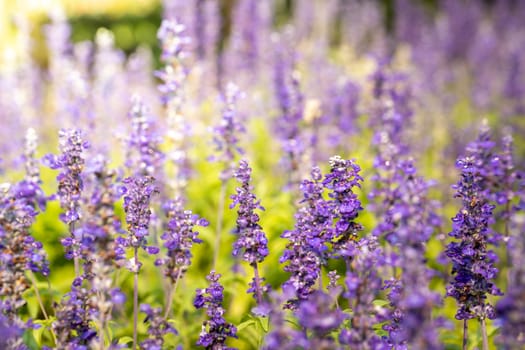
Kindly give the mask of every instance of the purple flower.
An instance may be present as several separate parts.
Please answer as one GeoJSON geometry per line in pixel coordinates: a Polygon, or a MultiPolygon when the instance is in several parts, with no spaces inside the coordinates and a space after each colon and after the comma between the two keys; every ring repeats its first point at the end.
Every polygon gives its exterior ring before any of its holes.
{"type": "MultiPolygon", "coordinates": [[[[152,197],[157,191],[152,177],[148,176],[142,176],[140,177],[133,177],[127,178],[123,181],[126,188],[126,193],[124,196],[124,209],[126,214],[126,218],[128,233],[127,237],[119,237],[115,240],[116,246],[115,251],[116,255],[116,259],[125,259],[125,248],[131,247],[136,252],[140,247],[149,253],[154,254],[159,251],[156,249],[151,249],[147,245],[147,239],[151,217],[150,202],[152,197]]],[[[126,263],[126,267],[132,272],[138,273],[142,264],[134,257],[126,263]]]]}
{"type": "Polygon", "coordinates": [[[238,206],[236,223],[237,225],[234,231],[238,236],[233,246],[233,254],[236,258],[241,252],[243,259],[251,265],[254,269],[254,288],[250,288],[256,298],[259,305],[262,301],[262,295],[264,288],[262,286],[262,280],[258,274],[258,263],[262,262],[268,254],[268,240],[259,223],[259,216],[255,212],[256,209],[265,210],[252,192],[253,188],[251,185],[251,169],[245,160],[239,161],[239,167],[234,174],[235,178],[241,183],[241,187],[237,187],[236,194],[231,196],[233,201],[229,208],[238,206]]]}
{"type": "Polygon", "coordinates": [[[83,153],[88,147],[88,143],[83,140],[83,136],[80,130],[72,129],[62,129],[59,133],[59,146],[61,154],[57,156],[49,154],[44,157],[44,163],[52,169],[62,169],[57,177],[58,183],[58,190],[57,194],[60,200],[61,207],[64,211],[59,218],[66,224],[71,225],[80,220],[80,213],[81,195],[83,188],[82,170],[83,171],[85,162],[83,153]]]}
{"type": "Polygon", "coordinates": [[[308,300],[302,301],[295,313],[296,316],[300,325],[306,329],[312,332],[312,338],[310,342],[315,339],[321,343],[321,338],[325,343],[334,340],[327,335],[331,332],[339,328],[345,318],[344,314],[339,309],[335,308],[335,297],[320,291],[315,291],[308,300]]]}
{"type": "Polygon", "coordinates": [[[163,317],[162,312],[162,308],[153,308],[147,304],[142,304],[140,307],[140,311],[146,314],[146,320],[148,324],[148,338],[140,343],[141,348],[148,350],[161,350],[164,346],[164,337],[169,333],[178,334],[177,330],[163,317]]]}
{"type": "MultiPolygon", "coordinates": [[[[25,350],[30,349],[24,344],[22,336],[25,328],[21,322],[14,322],[7,317],[0,311],[0,346],[2,349],[25,350]]],[[[3,310],[2,302],[0,300],[0,310],[3,310]]]]}
{"type": "Polygon", "coordinates": [[[76,236],[75,224],[81,220],[81,210],[82,194],[84,187],[82,175],[85,163],[84,152],[88,147],[88,143],[83,138],[82,132],[77,129],[62,129],[59,133],[59,147],[61,152],[58,156],[50,154],[46,155],[43,160],[46,165],[52,169],[60,169],[61,171],[57,177],[58,185],[58,189],[57,194],[63,211],[60,215],[60,220],[69,225],[69,229],[70,237],[62,242],[66,250],[66,257],[71,258],[79,256],[79,243],[76,236]]]}
{"type": "Polygon", "coordinates": [[[208,318],[203,324],[199,339],[197,345],[203,346],[207,349],[231,349],[224,345],[228,337],[237,338],[237,330],[235,326],[227,322],[223,317],[225,311],[222,306],[224,289],[219,282],[220,274],[211,271],[207,278],[210,283],[208,288],[196,290],[196,296],[193,303],[194,307],[198,309],[205,308],[207,312],[208,318]]]}
{"type": "Polygon", "coordinates": [[[459,321],[474,318],[482,319],[487,318],[491,319],[495,317],[493,307],[487,300],[488,295],[502,295],[501,291],[496,287],[493,281],[496,277],[498,270],[495,266],[496,255],[487,248],[492,236],[490,225],[494,221],[493,214],[494,207],[486,196],[489,191],[487,177],[490,171],[487,167],[485,150],[492,147],[492,142],[485,138],[482,132],[482,137],[468,147],[468,156],[457,159],[456,166],[461,173],[460,181],[453,187],[456,191],[455,197],[460,198],[463,206],[452,220],[453,231],[448,234],[457,240],[447,246],[446,253],[453,265],[452,272],[454,279],[447,287],[447,295],[456,299],[459,307],[456,316],[459,321]]]}
{"type": "Polygon", "coordinates": [[[315,284],[321,273],[321,267],[325,262],[328,248],[325,244],[325,232],[332,222],[328,204],[323,197],[322,174],[319,168],[313,167],[311,174],[311,179],[302,181],[301,186],[303,193],[302,206],[295,215],[296,222],[293,230],[284,232],[281,237],[290,240],[280,259],[280,263],[289,263],[284,267],[284,271],[291,273],[290,278],[283,284],[283,288],[294,288],[297,300],[289,300],[287,306],[293,308],[297,301],[305,300],[313,292],[315,284]]]}
{"type": "Polygon", "coordinates": [[[323,186],[329,190],[327,205],[329,209],[333,224],[327,231],[327,237],[331,244],[333,249],[332,253],[335,257],[340,254],[347,257],[350,252],[346,246],[356,240],[358,232],[362,229],[362,225],[354,221],[362,209],[361,203],[354,192],[354,187],[361,187],[361,183],[363,179],[360,175],[360,167],[352,160],[345,160],[338,156],[334,156],[330,158],[330,172],[326,174],[322,182],[323,186]]]}
{"type": "Polygon", "coordinates": [[[95,261],[106,266],[112,266],[114,263],[115,253],[115,239],[118,234],[124,233],[120,219],[115,212],[115,203],[119,200],[123,193],[122,185],[116,182],[116,171],[107,169],[107,161],[100,155],[93,158],[86,169],[86,188],[85,192],[89,193],[90,198],[86,206],[86,216],[81,227],[76,230],[81,251],[80,253],[84,261],[84,274],[87,279],[91,279],[91,266],[95,261]]]}
{"type": "Polygon", "coordinates": [[[235,84],[229,83],[226,88],[226,91],[222,99],[224,104],[222,112],[222,118],[220,124],[214,128],[214,142],[216,146],[216,150],[220,154],[212,159],[224,162],[224,168],[221,173],[220,177],[223,182],[231,177],[235,167],[235,158],[236,154],[240,155],[244,154],[243,149],[238,145],[240,133],[244,133],[245,129],[239,120],[239,116],[237,110],[237,104],[239,99],[243,98],[243,95],[235,84]]]}
{"type": "Polygon", "coordinates": [[[429,349],[443,349],[437,338],[437,324],[431,317],[432,308],[440,303],[440,296],[429,289],[430,279],[432,272],[426,265],[426,245],[432,234],[439,228],[440,218],[435,214],[436,204],[428,199],[427,191],[431,184],[416,175],[416,171],[412,161],[405,161],[398,164],[394,177],[395,182],[383,221],[383,233],[388,243],[397,251],[397,256],[389,258],[394,263],[393,267],[400,267],[402,271],[401,277],[385,281],[384,289],[390,289],[388,296],[391,308],[388,316],[388,322],[382,327],[389,332],[389,336],[385,340],[389,346],[400,347],[405,346],[429,349]]]}
{"type": "Polygon", "coordinates": [[[501,327],[497,338],[497,342],[502,349],[507,350],[523,348],[525,345],[525,340],[522,335],[525,334],[525,237],[523,234],[523,223],[522,228],[515,236],[512,236],[508,246],[512,260],[512,266],[509,272],[508,285],[506,296],[499,301],[496,306],[497,316],[501,324],[501,327]]]}
{"type": "MultiPolygon", "coordinates": [[[[184,104],[185,100],[185,84],[189,69],[187,64],[188,50],[188,46],[191,42],[190,38],[186,35],[186,29],[184,25],[175,20],[163,20],[157,35],[162,48],[161,60],[165,65],[163,69],[156,72],[156,76],[163,82],[159,87],[162,98],[162,103],[166,106],[167,129],[167,137],[170,143],[170,150],[167,155],[168,159],[174,164],[175,172],[168,180],[168,184],[176,196],[181,196],[190,175],[190,165],[188,161],[188,136],[190,132],[190,127],[185,116],[184,104]]],[[[176,15],[181,19],[180,12],[176,15]]]]}
{"type": "Polygon", "coordinates": [[[132,107],[129,113],[129,117],[131,121],[131,131],[128,140],[128,146],[126,158],[126,164],[132,175],[151,176],[158,176],[161,168],[164,155],[160,149],[161,139],[157,133],[153,120],[147,108],[143,103],[140,98],[135,96],[132,102],[132,107]]]}
{"type": "Polygon", "coordinates": [[[42,244],[34,239],[30,233],[30,229],[35,220],[38,213],[36,209],[41,191],[37,184],[23,180],[13,185],[5,185],[0,188],[0,292],[2,298],[2,313],[12,318],[17,314],[17,310],[26,303],[23,297],[23,293],[30,288],[30,282],[26,275],[26,271],[39,272],[45,276],[49,276],[49,265],[42,244]]]}
{"type": "Polygon", "coordinates": [[[193,244],[203,242],[198,237],[199,232],[195,231],[195,226],[199,226],[204,227],[208,225],[207,221],[199,217],[188,210],[183,209],[181,201],[173,200],[166,203],[163,207],[166,216],[168,220],[165,226],[165,230],[161,237],[164,242],[164,247],[167,248],[167,255],[163,258],[157,259],[155,263],[158,266],[164,266],[164,274],[174,283],[188,268],[191,264],[191,260],[192,256],[191,251],[193,244]]]}
{"type": "Polygon", "coordinates": [[[374,330],[374,326],[383,320],[385,311],[379,307],[374,306],[373,301],[378,298],[382,285],[382,280],[379,273],[380,268],[385,265],[384,254],[375,236],[369,235],[350,245],[349,255],[353,257],[350,268],[346,270],[345,285],[346,289],[343,295],[348,299],[349,306],[352,310],[350,322],[350,328],[344,328],[339,335],[339,340],[341,344],[346,345],[353,349],[381,349],[381,340],[374,330]]]}
{"type": "Polygon", "coordinates": [[[90,342],[96,338],[97,333],[91,320],[92,316],[96,311],[94,306],[91,300],[93,292],[84,285],[82,278],[77,278],[72,282],[71,291],[64,297],[59,305],[55,305],[56,315],[56,320],[52,323],[52,328],[57,338],[57,347],[61,348],[86,349],[90,342]]]}
{"type": "Polygon", "coordinates": [[[300,87],[299,75],[295,68],[296,62],[296,53],[291,49],[292,47],[286,40],[290,38],[282,38],[280,43],[277,44],[274,72],[274,86],[276,99],[279,109],[279,116],[274,127],[276,134],[280,139],[285,156],[282,160],[286,170],[290,172],[290,184],[297,182],[298,171],[300,166],[305,149],[305,142],[304,137],[301,133],[300,124],[303,118],[303,98],[300,87]]]}
{"type": "Polygon", "coordinates": [[[259,216],[255,212],[256,209],[265,210],[252,192],[253,188],[251,185],[251,169],[246,160],[241,160],[238,168],[234,175],[237,180],[241,183],[241,187],[236,188],[237,194],[231,196],[233,203],[229,206],[232,208],[239,206],[237,211],[238,215],[237,220],[237,226],[234,232],[239,236],[234,244],[233,255],[237,257],[241,251],[244,260],[251,264],[261,263],[268,254],[267,239],[259,223],[259,216]]]}

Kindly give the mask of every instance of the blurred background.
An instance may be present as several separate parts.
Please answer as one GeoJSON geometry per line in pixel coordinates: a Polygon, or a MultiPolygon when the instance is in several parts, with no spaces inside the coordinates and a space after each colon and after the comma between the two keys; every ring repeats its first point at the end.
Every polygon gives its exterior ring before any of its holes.
{"type": "MultiPolygon", "coordinates": [[[[109,29],[114,33],[116,46],[128,54],[134,50],[140,45],[146,45],[154,49],[158,54],[158,43],[156,37],[156,32],[162,18],[162,1],[155,0],[5,0],[0,0],[0,51],[4,55],[17,46],[17,23],[22,17],[27,18],[33,23],[32,30],[32,35],[36,42],[32,53],[39,62],[45,64],[46,60],[45,39],[41,26],[50,22],[50,16],[53,11],[64,10],[72,26],[72,33],[71,38],[75,43],[87,40],[93,41],[98,28],[103,27],[109,29]]],[[[276,0],[274,10],[274,25],[279,26],[292,17],[294,9],[300,2],[309,0],[276,0]]],[[[231,13],[237,2],[236,0],[219,0],[222,15],[221,42],[228,39],[230,31],[231,13]]],[[[363,2],[374,2],[379,4],[383,12],[384,27],[391,33],[395,25],[395,0],[364,0],[363,2]]],[[[435,11],[439,0],[413,0],[414,4],[422,5],[430,12],[435,11]]],[[[491,6],[497,0],[480,0],[491,6]]],[[[350,0],[339,0],[340,4],[350,3],[350,0]]],[[[339,18],[333,18],[335,23],[339,18]]]]}

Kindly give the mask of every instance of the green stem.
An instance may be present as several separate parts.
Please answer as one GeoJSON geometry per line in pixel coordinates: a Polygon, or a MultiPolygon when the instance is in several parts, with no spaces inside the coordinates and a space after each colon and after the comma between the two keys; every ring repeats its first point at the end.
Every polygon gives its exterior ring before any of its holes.
{"type": "Polygon", "coordinates": [[[467,319],[464,319],[463,330],[463,339],[462,350],[467,350],[468,338],[468,324],[467,319]]]}
{"type": "MultiPolygon", "coordinates": [[[[138,316],[138,269],[134,274],[134,282],[133,305],[133,350],[137,350],[137,340],[138,336],[137,332],[138,316]]],[[[135,264],[139,265],[138,264],[138,248],[134,247],[134,254],[135,264]]]]}
{"type": "Polygon", "coordinates": [[[258,270],[258,266],[256,262],[252,265],[254,269],[254,275],[255,289],[257,304],[259,307],[262,303],[262,293],[260,283],[260,279],[258,270]]]}
{"type": "Polygon", "coordinates": [[[221,239],[222,227],[224,212],[224,205],[226,193],[226,181],[221,179],[221,184],[219,201],[218,205],[217,220],[216,237],[214,254],[213,261],[213,270],[216,270],[219,253],[221,239]]]}
{"type": "MultiPolygon", "coordinates": [[[[80,275],[80,264],[78,256],[76,255],[78,248],[73,244],[74,254],[74,262],[75,278],[78,278],[80,275]]],[[[69,230],[70,234],[73,239],[73,241],[74,243],[74,238],[75,222],[71,222],[69,225],[69,230]]]]}
{"type": "MultiPolygon", "coordinates": [[[[49,318],[44,306],[43,302],[38,289],[36,279],[32,271],[30,271],[29,274],[31,282],[32,283],[39,306],[46,321],[49,321],[49,318]]],[[[52,327],[50,326],[50,331],[55,344],[56,346],[57,344],[57,339],[52,327]]]]}
{"type": "Polygon", "coordinates": [[[483,350],[489,350],[488,339],[486,325],[486,320],[483,316],[480,321],[481,321],[482,343],[482,346],[483,350]]]}
{"type": "Polygon", "coordinates": [[[169,316],[171,309],[173,297],[177,289],[180,278],[182,273],[182,269],[179,269],[176,279],[173,285],[170,284],[170,289],[168,293],[168,298],[165,311],[164,317],[166,320],[169,316]]]}

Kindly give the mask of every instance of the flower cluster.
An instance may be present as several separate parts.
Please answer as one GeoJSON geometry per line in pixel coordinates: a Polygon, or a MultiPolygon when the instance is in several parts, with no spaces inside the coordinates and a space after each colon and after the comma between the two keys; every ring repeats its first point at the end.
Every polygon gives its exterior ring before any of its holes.
{"type": "Polygon", "coordinates": [[[161,166],[164,156],[160,148],[161,138],[156,133],[155,126],[147,108],[137,95],[133,100],[133,104],[129,113],[129,117],[131,121],[131,131],[128,140],[128,153],[126,161],[126,165],[132,174],[146,176],[144,175],[152,176],[158,174],[158,170],[161,166]]]}
{"type": "Polygon", "coordinates": [[[503,299],[500,300],[496,306],[497,316],[503,321],[500,333],[498,337],[498,342],[502,349],[517,349],[525,346],[525,339],[522,334],[525,334],[525,295],[523,291],[525,287],[525,238],[522,233],[520,236],[512,237],[509,247],[511,249],[511,253],[513,264],[508,278],[509,284],[508,291],[503,299]]]}
{"type": "Polygon", "coordinates": [[[57,346],[60,348],[87,349],[87,345],[97,337],[97,332],[90,320],[96,308],[92,300],[92,292],[84,286],[82,278],[77,278],[72,282],[71,291],[64,297],[59,305],[55,305],[56,313],[56,320],[52,326],[57,338],[57,346]]]}
{"type": "Polygon", "coordinates": [[[353,192],[355,187],[360,187],[363,179],[360,175],[360,167],[352,160],[345,160],[338,156],[334,156],[329,160],[330,168],[330,172],[326,175],[322,182],[323,186],[329,190],[329,198],[328,203],[334,223],[331,228],[327,231],[327,236],[331,242],[334,255],[341,254],[348,257],[346,247],[357,239],[358,232],[362,229],[362,225],[354,221],[362,209],[361,203],[357,196],[357,194],[353,192]]]}
{"type": "Polygon", "coordinates": [[[301,189],[303,193],[303,201],[304,205],[299,209],[295,215],[296,222],[293,230],[284,232],[281,236],[290,240],[280,259],[281,263],[289,263],[284,267],[284,271],[291,273],[290,278],[283,284],[283,288],[292,285],[298,300],[305,300],[313,291],[314,286],[321,274],[321,266],[325,262],[327,248],[324,244],[324,237],[327,226],[331,224],[330,213],[326,202],[323,197],[323,187],[321,183],[322,175],[321,170],[317,167],[313,167],[311,174],[311,179],[305,180],[301,183],[301,189]]]}
{"type": "MultiPolygon", "coordinates": [[[[185,186],[189,175],[189,167],[187,153],[187,137],[190,127],[184,115],[185,90],[184,86],[189,72],[189,67],[187,63],[188,53],[188,47],[191,42],[191,38],[186,33],[186,27],[176,20],[163,20],[157,34],[162,49],[161,60],[165,65],[162,70],[157,71],[156,75],[162,82],[159,88],[163,105],[166,106],[167,122],[167,136],[171,144],[171,150],[167,155],[174,165],[176,173],[168,182],[169,186],[178,195],[182,195],[180,193],[185,186]]],[[[180,19],[180,13],[176,14],[180,19]]]]}
{"type": "Polygon", "coordinates": [[[268,289],[262,285],[263,279],[259,275],[258,263],[261,263],[269,253],[268,248],[268,240],[259,223],[259,216],[255,212],[256,209],[265,210],[252,192],[251,179],[251,169],[245,160],[239,161],[239,167],[234,174],[235,178],[241,183],[241,187],[236,188],[237,193],[231,196],[233,201],[229,208],[233,208],[238,205],[236,227],[234,231],[238,236],[233,246],[233,256],[237,256],[242,252],[242,258],[252,266],[254,270],[254,279],[248,291],[253,293],[259,305],[262,301],[262,294],[268,289]]]}
{"type": "Polygon", "coordinates": [[[350,328],[344,328],[339,335],[339,339],[340,343],[348,346],[353,349],[373,349],[380,348],[382,341],[374,330],[374,325],[380,323],[384,318],[385,310],[377,307],[373,304],[374,299],[378,299],[380,291],[382,287],[382,279],[379,272],[381,267],[385,265],[384,253],[376,237],[372,235],[370,235],[349,246],[351,248],[348,254],[354,257],[351,264],[351,268],[346,270],[345,283],[345,289],[344,295],[347,299],[352,311],[350,323],[350,328]]]}
{"type": "Polygon", "coordinates": [[[124,198],[124,207],[126,215],[126,220],[129,234],[126,237],[118,236],[115,241],[116,245],[115,250],[117,260],[125,259],[125,248],[130,247],[134,249],[135,254],[133,258],[126,263],[126,267],[132,272],[136,273],[140,270],[141,264],[137,258],[137,252],[140,247],[150,254],[158,254],[159,248],[152,246],[147,246],[147,238],[149,234],[149,227],[151,216],[150,204],[151,198],[156,191],[153,178],[148,176],[141,177],[131,177],[124,180],[126,191],[124,198]]]}
{"type": "MultiPolygon", "coordinates": [[[[59,198],[61,206],[64,212],[61,214],[60,219],[71,227],[80,220],[81,216],[80,210],[81,204],[81,197],[83,186],[82,172],[84,168],[85,161],[83,152],[87,149],[89,144],[83,138],[82,131],[75,129],[62,129],[59,134],[59,145],[61,153],[59,156],[47,155],[44,159],[45,164],[54,169],[62,169],[57,178],[58,182],[58,189],[57,194],[59,198]]],[[[74,229],[70,228],[70,232],[73,236],[74,229]]]]}
{"type": "Polygon", "coordinates": [[[286,169],[291,172],[291,183],[295,182],[294,175],[296,178],[305,150],[305,144],[304,135],[301,135],[300,123],[303,118],[303,97],[300,86],[299,74],[296,69],[296,52],[282,43],[291,39],[288,37],[283,37],[277,45],[274,72],[274,86],[276,97],[280,112],[279,118],[276,122],[275,129],[276,134],[279,136],[283,150],[286,156],[282,161],[286,169]]]}
{"type": "Polygon", "coordinates": [[[237,226],[234,232],[239,236],[234,244],[233,255],[238,256],[241,252],[244,260],[251,265],[262,262],[268,254],[267,239],[259,223],[259,215],[254,212],[258,209],[265,210],[252,192],[251,179],[251,169],[246,160],[241,160],[238,168],[234,175],[237,180],[241,183],[241,187],[237,187],[237,194],[231,196],[233,201],[229,208],[233,208],[238,205],[239,207],[237,211],[237,226]]]}
{"type": "Polygon", "coordinates": [[[13,185],[5,184],[0,189],[0,289],[1,304],[0,313],[7,315],[12,318],[16,315],[18,310],[26,303],[23,297],[23,293],[30,288],[30,282],[26,275],[26,270],[48,276],[50,272],[49,265],[42,244],[36,240],[30,233],[30,228],[34,222],[38,213],[37,206],[41,198],[41,190],[38,184],[24,180],[13,185]]]}
{"type": "Polygon", "coordinates": [[[227,322],[223,317],[225,311],[222,306],[224,289],[219,282],[220,275],[213,271],[206,277],[210,284],[206,289],[197,289],[195,298],[193,304],[197,309],[205,308],[209,319],[203,323],[202,330],[197,345],[203,346],[207,349],[230,349],[224,345],[228,337],[236,338],[237,330],[235,326],[227,322]]]}
{"type": "Polygon", "coordinates": [[[159,258],[154,262],[158,266],[164,266],[164,275],[171,280],[174,284],[188,268],[191,264],[191,260],[192,256],[191,251],[193,244],[203,242],[198,237],[198,232],[194,230],[196,226],[206,227],[209,223],[204,219],[200,218],[188,210],[184,210],[180,201],[172,200],[164,204],[163,209],[168,220],[165,226],[165,230],[161,237],[164,242],[164,246],[167,250],[167,257],[159,258]]]}
{"type": "Polygon", "coordinates": [[[426,245],[433,233],[437,231],[441,222],[435,211],[436,203],[429,200],[428,195],[428,190],[431,184],[417,175],[413,161],[402,161],[398,166],[396,178],[396,186],[392,192],[392,198],[383,222],[383,231],[388,242],[398,252],[397,256],[388,258],[394,263],[393,268],[398,267],[402,270],[401,277],[395,276],[385,282],[385,287],[390,289],[388,296],[391,306],[389,321],[382,327],[389,332],[388,344],[397,347],[409,345],[429,349],[441,349],[442,347],[437,339],[436,324],[431,317],[432,308],[440,303],[440,296],[428,288],[432,271],[425,265],[426,257],[426,245]]]}
{"type": "Polygon", "coordinates": [[[462,208],[453,219],[453,230],[448,234],[459,241],[450,242],[445,252],[453,264],[452,272],[454,279],[447,287],[447,295],[456,299],[459,307],[456,318],[460,320],[475,318],[483,319],[487,318],[491,319],[495,317],[494,308],[487,300],[487,295],[502,295],[501,291],[496,287],[493,281],[497,274],[498,270],[495,265],[498,256],[492,251],[488,249],[490,226],[493,220],[493,213],[494,206],[490,204],[485,195],[487,186],[484,169],[480,167],[482,160],[475,154],[459,158],[456,165],[461,172],[461,179],[455,187],[456,191],[456,196],[462,200],[462,208]]]}
{"type": "Polygon", "coordinates": [[[216,151],[220,153],[216,158],[224,163],[224,168],[220,176],[221,180],[224,181],[230,178],[235,166],[234,162],[236,154],[242,155],[244,152],[239,145],[239,134],[245,132],[245,128],[239,119],[239,115],[237,109],[238,102],[243,96],[238,87],[234,83],[229,83],[226,87],[226,92],[222,98],[224,105],[222,112],[222,118],[219,125],[214,128],[214,142],[216,146],[216,151]]]}
{"type": "Polygon", "coordinates": [[[140,343],[141,347],[146,350],[155,350],[162,349],[164,345],[164,338],[167,333],[177,334],[177,330],[162,316],[162,308],[153,308],[147,304],[142,304],[140,307],[141,312],[146,313],[146,319],[149,324],[148,329],[148,338],[140,343]]]}

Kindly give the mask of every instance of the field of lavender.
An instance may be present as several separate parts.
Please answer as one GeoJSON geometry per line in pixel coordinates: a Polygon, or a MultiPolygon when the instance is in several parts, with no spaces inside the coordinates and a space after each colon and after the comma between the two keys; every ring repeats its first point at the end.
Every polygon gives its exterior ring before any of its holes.
{"type": "Polygon", "coordinates": [[[236,0],[226,8],[220,0],[165,0],[157,35],[160,51],[142,46],[127,54],[117,47],[112,31],[100,27],[91,41],[73,42],[72,28],[64,12],[53,8],[42,27],[18,15],[13,22],[18,46],[2,56],[0,75],[0,349],[309,349],[512,350],[525,348],[525,62],[525,0],[474,1],[236,0]],[[46,60],[35,61],[35,32],[45,36],[46,60]]]}

